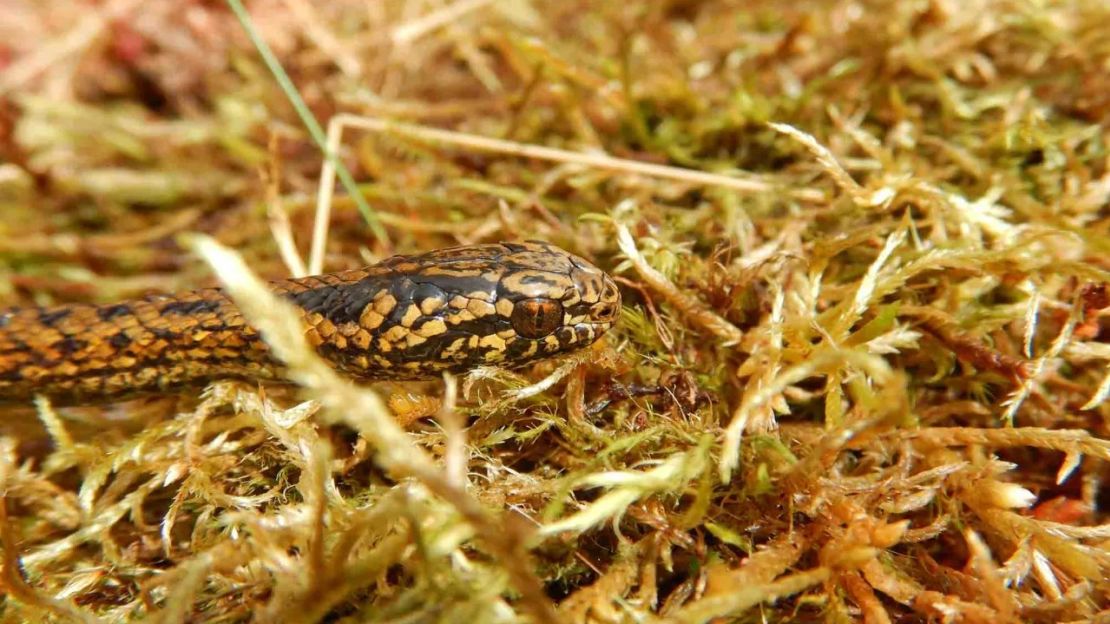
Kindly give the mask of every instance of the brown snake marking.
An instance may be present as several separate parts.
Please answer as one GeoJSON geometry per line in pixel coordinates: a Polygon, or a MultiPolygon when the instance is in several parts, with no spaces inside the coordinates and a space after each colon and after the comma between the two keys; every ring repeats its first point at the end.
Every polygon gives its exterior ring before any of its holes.
{"type": "MultiPolygon", "coordinates": [[[[308,340],[330,364],[354,378],[403,380],[434,377],[444,371],[465,372],[483,364],[512,368],[590,345],[615,323],[622,299],[613,280],[589,262],[546,243],[530,242],[453,247],[413,256],[397,256],[363,269],[272,282],[273,291],[294,302],[301,311],[308,340]]],[[[90,403],[194,387],[219,379],[282,380],[282,366],[222,289],[210,288],[172,296],[161,295],[109,305],[80,304],[0,310],[0,403],[27,402],[36,395],[49,396],[57,404],[90,403]]]]}

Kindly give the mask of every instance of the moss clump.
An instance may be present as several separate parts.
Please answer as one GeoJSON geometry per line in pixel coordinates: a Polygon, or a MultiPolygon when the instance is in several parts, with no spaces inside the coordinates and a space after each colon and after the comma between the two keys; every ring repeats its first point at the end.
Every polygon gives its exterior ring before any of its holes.
{"type": "Polygon", "coordinates": [[[339,153],[389,237],[376,238],[350,198],[335,197],[320,256],[327,271],[362,265],[393,253],[496,239],[545,239],[592,258],[620,279],[626,303],[620,328],[589,354],[514,374],[488,370],[448,383],[353,388],[311,357],[279,307],[268,305],[227,245],[258,275],[277,277],[304,269],[322,158],[230,12],[219,3],[10,3],[0,7],[0,275],[4,304],[107,300],[225,281],[290,362],[297,388],[218,382],[198,396],[170,396],[107,407],[16,406],[0,410],[0,617],[5,621],[462,621],[489,622],[1089,621],[1110,607],[1106,480],[1110,477],[1110,167],[1110,8],[1104,3],[725,2],[391,3],[337,2],[255,7],[255,23],[319,118],[343,112],[370,117],[370,130],[347,130],[339,153]]]}

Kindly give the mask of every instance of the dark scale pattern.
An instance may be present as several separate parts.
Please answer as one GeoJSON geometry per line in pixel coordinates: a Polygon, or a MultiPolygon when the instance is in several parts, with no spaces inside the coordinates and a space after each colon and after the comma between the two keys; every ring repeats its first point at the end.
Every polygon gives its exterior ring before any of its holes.
{"type": "MultiPolygon", "coordinates": [[[[273,282],[272,288],[300,308],[308,340],[330,364],[356,378],[401,380],[438,376],[442,371],[463,372],[484,364],[511,367],[590,345],[613,324],[621,298],[611,279],[586,261],[547,244],[530,242],[449,248],[415,256],[397,256],[365,269],[273,282]],[[513,313],[520,301],[531,310],[560,310],[561,315],[543,317],[554,325],[550,332],[536,330],[536,314],[513,313]]],[[[101,306],[82,304],[44,308],[15,308],[0,312],[0,402],[27,402],[39,393],[60,404],[88,403],[195,387],[222,378],[281,380],[282,369],[256,331],[220,289],[205,289],[174,296],[160,296],[101,306]]]]}
{"type": "Polygon", "coordinates": [[[363,308],[377,293],[386,288],[387,284],[371,276],[352,283],[340,285],[329,285],[325,284],[298,291],[294,288],[290,288],[290,297],[294,303],[307,312],[314,312],[322,314],[336,323],[357,322],[363,308]]]}
{"type": "Polygon", "coordinates": [[[162,315],[173,314],[193,316],[211,313],[217,311],[220,305],[220,301],[213,299],[185,299],[181,300],[172,300],[161,307],[159,311],[162,315]]]}
{"type": "Polygon", "coordinates": [[[110,321],[115,318],[125,316],[129,316],[131,313],[131,306],[124,304],[117,304],[99,307],[97,310],[97,314],[100,319],[104,321],[110,321]]]}
{"type": "Polygon", "coordinates": [[[39,322],[48,327],[53,327],[56,323],[65,318],[70,314],[70,310],[65,308],[55,308],[57,309],[40,310],[39,318],[39,322]]]}

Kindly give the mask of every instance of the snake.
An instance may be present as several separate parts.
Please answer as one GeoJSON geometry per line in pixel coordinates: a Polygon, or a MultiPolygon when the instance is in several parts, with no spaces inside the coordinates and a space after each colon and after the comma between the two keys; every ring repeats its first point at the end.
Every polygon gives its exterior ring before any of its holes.
{"type": "MultiPolygon", "coordinates": [[[[537,361],[588,347],[613,327],[621,311],[621,294],[612,278],[589,261],[541,240],[455,246],[414,255],[398,255],[364,268],[269,282],[272,292],[294,304],[302,320],[307,341],[325,361],[344,375],[357,380],[411,380],[435,378],[446,372],[465,373],[481,366],[516,369],[537,361]]],[[[42,395],[57,405],[93,404],[160,393],[180,392],[224,379],[284,381],[286,370],[224,289],[205,288],[172,295],[158,294],[116,303],[18,307],[0,310],[0,403],[24,403],[42,395]]]]}

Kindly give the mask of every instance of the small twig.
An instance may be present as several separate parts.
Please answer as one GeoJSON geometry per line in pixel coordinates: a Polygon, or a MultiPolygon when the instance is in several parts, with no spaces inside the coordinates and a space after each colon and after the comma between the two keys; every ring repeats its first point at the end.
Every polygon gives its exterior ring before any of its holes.
{"type": "Polygon", "coordinates": [[[465,490],[467,482],[467,454],[466,433],[463,420],[456,408],[457,404],[458,386],[456,376],[444,372],[444,395],[437,417],[444,431],[445,439],[445,471],[448,480],[453,486],[465,490]]]}
{"type": "Polygon", "coordinates": [[[280,192],[281,178],[281,170],[277,155],[276,136],[272,135],[270,145],[271,156],[269,169],[262,174],[266,177],[265,184],[266,203],[268,222],[272,235],[277,246],[281,257],[292,277],[302,277],[308,275],[303,261],[296,247],[293,237],[291,224],[280,192]]]}
{"type": "Polygon", "coordinates": [[[723,340],[722,346],[731,346],[739,343],[743,337],[743,332],[734,325],[708,308],[701,302],[680,290],[661,273],[649,265],[638,250],[627,227],[622,224],[617,224],[618,246],[633,265],[644,281],[654,290],[662,295],[665,300],[691,319],[696,324],[723,340]]]}
{"type": "Polygon", "coordinates": [[[660,385],[646,386],[635,384],[624,385],[617,382],[612,382],[606,386],[606,396],[586,408],[585,415],[590,416],[596,415],[615,402],[647,396],[660,396],[668,391],[660,385]]]}
{"type": "Polygon", "coordinates": [[[589,351],[583,351],[566,358],[563,364],[539,381],[528,386],[507,392],[506,399],[510,402],[518,402],[538,395],[550,389],[557,383],[568,376],[589,358],[589,351]]]}
{"type": "Polygon", "coordinates": [[[869,194],[867,190],[856,182],[847,171],[843,168],[829,149],[819,143],[813,136],[787,124],[779,123],[768,123],[770,127],[779,132],[787,135],[799,142],[817,159],[818,163],[833,180],[839,189],[853,199],[858,205],[872,207],[883,205],[892,198],[893,193],[892,189],[884,188],[869,194]]]}
{"type": "Polygon", "coordinates": [[[1110,440],[1100,439],[1083,430],[1051,429],[1036,427],[1024,427],[989,429],[966,427],[930,427],[912,431],[898,430],[896,434],[930,446],[961,446],[972,445],[999,448],[1022,446],[1055,450],[1067,453],[1078,452],[1105,460],[1110,460],[1110,440]]]}
{"type": "Polygon", "coordinates": [[[781,192],[799,201],[822,202],[827,199],[824,193],[816,189],[802,188],[784,189],[779,185],[763,181],[618,158],[602,153],[586,153],[527,144],[370,117],[363,117],[347,114],[339,114],[334,117],[331,123],[381,133],[390,133],[426,141],[454,145],[473,150],[573,164],[624,173],[637,174],[707,186],[720,187],[747,193],[781,192]]]}
{"type": "Polygon", "coordinates": [[[925,318],[920,327],[954,353],[957,358],[978,368],[1003,374],[1018,386],[1029,376],[1029,362],[1010,356],[986,345],[971,337],[959,334],[951,328],[932,318],[925,318]]]}
{"type": "Polygon", "coordinates": [[[412,21],[401,24],[392,30],[391,39],[395,45],[406,45],[432,31],[456,22],[465,15],[492,3],[494,0],[461,0],[412,21]]]}

